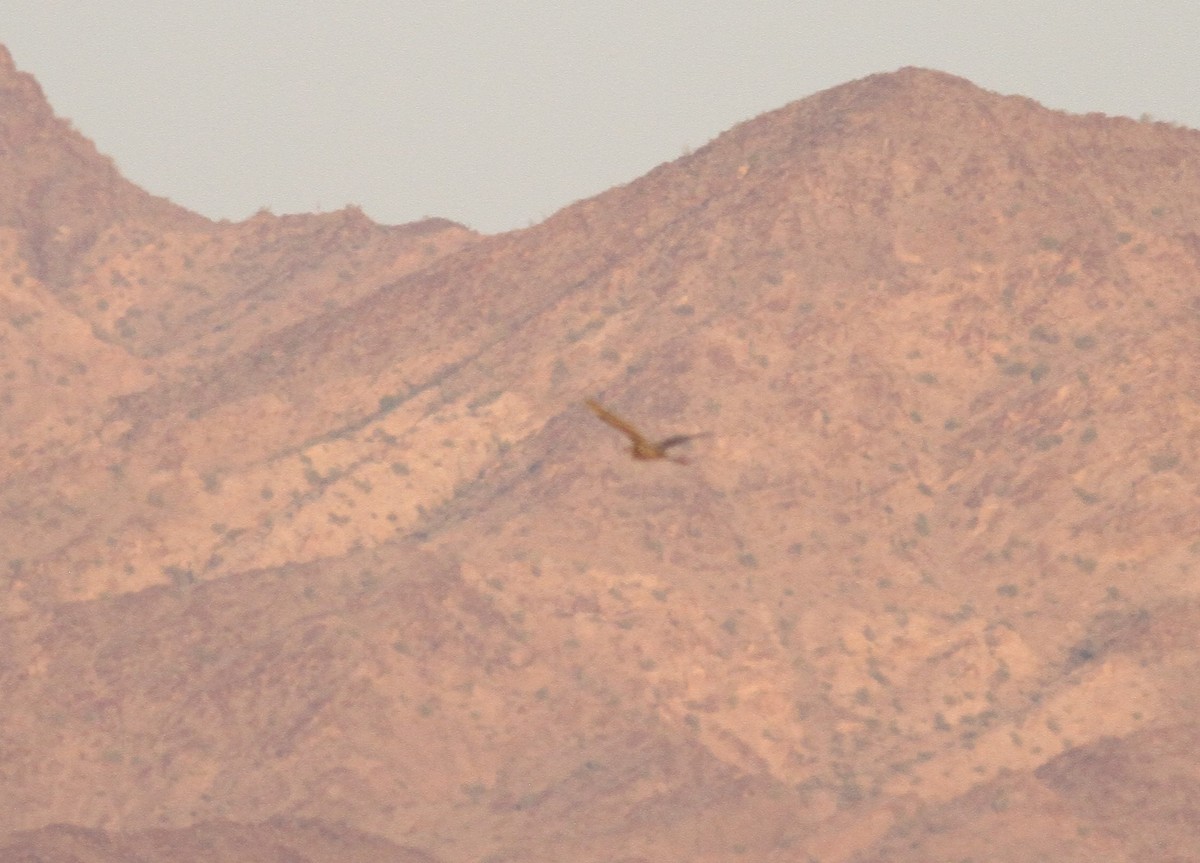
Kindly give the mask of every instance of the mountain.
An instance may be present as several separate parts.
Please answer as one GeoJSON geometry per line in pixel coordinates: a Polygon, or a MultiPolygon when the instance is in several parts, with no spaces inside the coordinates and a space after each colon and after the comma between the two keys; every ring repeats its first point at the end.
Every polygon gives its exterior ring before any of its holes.
{"type": "Polygon", "coordinates": [[[10,704],[0,735],[0,845],[50,855],[76,841],[98,860],[149,859],[151,835],[185,855],[218,833],[305,851],[313,830],[332,831],[328,854],[424,854],[435,860],[907,860],[958,857],[1183,860],[1200,844],[1194,809],[1198,644],[1200,324],[1200,132],[1118,118],[1067,115],[936,72],[912,68],[851,82],[741,124],[695,152],[521,231],[486,237],[444,220],[380,227],[355,210],[214,224],[137,190],[50,110],[32,81],[3,60],[6,160],[1,349],[1,684],[10,704]],[[700,431],[687,466],[629,461],[621,437],[582,406],[594,396],[656,437],[700,431]],[[62,209],[81,241],[48,255],[43,211],[23,204],[38,182],[49,200],[78,188],[109,190],[96,212],[62,209]]]}
{"type": "Polygon", "coordinates": [[[122,863],[133,860],[143,863],[237,863],[247,860],[265,863],[340,863],[348,859],[365,863],[438,863],[434,857],[340,826],[314,822],[293,822],[276,819],[264,824],[248,825],[225,822],[206,822],[185,830],[149,830],[131,834],[114,834],[99,830],[57,825],[14,835],[0,850],[0,859],[60,863],[122,863]]]}

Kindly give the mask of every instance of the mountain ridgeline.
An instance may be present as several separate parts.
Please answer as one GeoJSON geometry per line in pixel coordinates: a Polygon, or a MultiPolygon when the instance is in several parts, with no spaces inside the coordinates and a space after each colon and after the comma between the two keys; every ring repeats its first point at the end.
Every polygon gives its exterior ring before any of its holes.
{"type": "Polygon", "coordinates": [[[937,72],[912,68],[852,81],[738,125],[698,150],[524,230],[488,237],[446,220],[378,226],[358,210],[213,222],[136,187],[47,104],[37,84],[0,49],[0,685],[0,858],[95,861],[278,861],[723,860],[1188,859],[1200,845],[1200,643],[1200,132],[1121,118],[1068,115],[937,72]],[[584,406],[593,398],[655,441],[687,432],[687,464],[628,458],[628,443],[584,406]]]}

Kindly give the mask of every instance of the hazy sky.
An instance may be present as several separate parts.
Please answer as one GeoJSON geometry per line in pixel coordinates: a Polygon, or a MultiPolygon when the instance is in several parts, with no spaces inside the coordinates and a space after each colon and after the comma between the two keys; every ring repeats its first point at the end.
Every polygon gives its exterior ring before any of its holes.
{"type": "Polygon", "coordinates": [[[773,0],[730,2],[663,0],[435,2],[396,0],[3,0],[0,34],[20,69],[37,77],[58,115],[68,118],[140,186],[214,218],[242,219],[264,206],[277,213],[329,210],[356,203],[377,221],[395,224],[440,215],[489,233],[525,226],[578,199],[631,180],[742,121],[834,85],[875,72],[916,64],[961,75],[990,90],[1030,96],[1052,108],[1158,118],[1200,128],[1200,4],[1194,0],[891,0],[773,0]]]}

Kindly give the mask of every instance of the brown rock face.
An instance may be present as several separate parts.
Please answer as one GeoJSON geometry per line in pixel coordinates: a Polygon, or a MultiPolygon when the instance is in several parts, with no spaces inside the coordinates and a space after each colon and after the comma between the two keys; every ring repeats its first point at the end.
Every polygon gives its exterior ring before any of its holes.
{"type": "Polygon", "coordinates": [[[1200,132],[1116,118],[1066,115],[935,72],[910,68],[849,83],[739,125],[696,152],[524,230],[488,238],[441,220],[381,227],[354,210],[214,224],[133,186],[46,105],[36,84],[0,51],[0,693],[0,859],[105,861],[210,860],[669,860],[1195,860],[1200,593],[1200,132]],[[689,466],[633,461],[581,402],[591,396],[650,430],[712,431],[689,444],[689,466]]]}

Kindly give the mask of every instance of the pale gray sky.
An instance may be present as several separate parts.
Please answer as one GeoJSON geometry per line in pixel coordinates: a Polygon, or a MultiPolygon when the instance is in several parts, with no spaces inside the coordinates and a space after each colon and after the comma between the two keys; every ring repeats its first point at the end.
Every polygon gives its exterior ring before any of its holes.
{"type": "Polygon", "coordinates": [[[57,114],[68,118],[141,187],[214,218],[242,219],[264,206],[277,213],[331,210],[357,203],[376,221],[396,224],[439,215],[489,233],[525,226],[576,200],[626,182],[746,119],[831,86],[872,73],[916,64],[963,76],[990,90],[1026,95],[1056,109],[1142,116],[1200,127],[1200,4],[1194,0],[891,0],[743,0],[739,2],[656,0],[491,0],[179,0],[3,0],[0,36],[20,68],[38,78],[57,114]]]}

